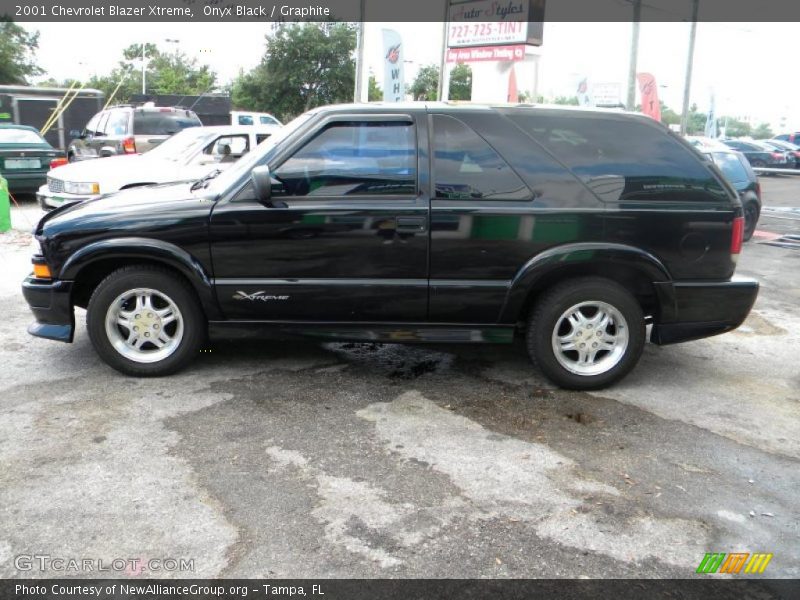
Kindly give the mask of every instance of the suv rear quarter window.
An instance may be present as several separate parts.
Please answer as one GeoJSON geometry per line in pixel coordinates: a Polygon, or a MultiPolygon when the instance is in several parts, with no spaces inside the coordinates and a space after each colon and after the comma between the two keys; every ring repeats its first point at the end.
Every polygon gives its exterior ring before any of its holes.
{"type": "Polygon", "coordinates": [[[472,199],[526,200],[532,196],[529,189],[500,155],[481,137],[463,122],[453,117],[445,115],[433,115],[433,138],[435,197],[441,199],[467,200],[472,199]]]}
{"type": "Polygon", "coordinates": [[[189,127],[201,126],[202,124],[198,117],[193,113],[186,111],[171,111],[147,110],[147,111],[134,111],[133,130],[134,135],[171,135],[189,127]]]}
{"type": "Polygon", "coordinates": [[[508,112],[508,116],[576,175],[601,199],[608,202],[635,201],[708,201],[717,202],[729,199],[724,189],[699,158],[698,154],[675,140],[667,131],[634,118],[625,118],[579,114],[562,115],[508,112]]]}

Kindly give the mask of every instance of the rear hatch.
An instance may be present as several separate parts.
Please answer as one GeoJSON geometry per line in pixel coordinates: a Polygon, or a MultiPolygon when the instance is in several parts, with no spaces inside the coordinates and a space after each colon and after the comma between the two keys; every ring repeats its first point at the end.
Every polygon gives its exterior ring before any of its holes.
{"type": "Polygon", "coordinates": [[[143,153],[153,148],[172,135],[184,129],[191,127],[202,126],[202,123],[194,112],[186,109],[170,108],[145,107],[134,110],[133,124],[134,140],[136,152],[143,153]]]}

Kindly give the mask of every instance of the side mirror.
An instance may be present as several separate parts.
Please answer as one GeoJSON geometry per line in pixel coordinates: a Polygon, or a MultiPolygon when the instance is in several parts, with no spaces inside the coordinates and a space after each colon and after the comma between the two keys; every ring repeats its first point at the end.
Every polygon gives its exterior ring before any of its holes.
{"type": "Polygon", "coordinates": [[[268,166],[262,165],[253,168],[251,172],[251,179],[256,196],[259,201],[263,203],[270,203],[272,194],[272,180],[268,166]]]}

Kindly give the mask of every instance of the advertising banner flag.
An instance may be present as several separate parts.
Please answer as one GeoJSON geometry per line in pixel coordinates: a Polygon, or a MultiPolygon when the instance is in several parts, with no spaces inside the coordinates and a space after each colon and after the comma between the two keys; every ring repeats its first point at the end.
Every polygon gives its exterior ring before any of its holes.
{"type": "Polygon", "coordinates": [[[588,77],[583,77],[578,82],[576,94],[580,106],[594,106],[595,103],[589,88],[589,84],[588,77]]]}
{"type": "Polygon", "coordinates": [[[661,112],[660,105],[655,77],[649,73],[638,73],[637,78],[641,99],[642,112],[654,119],[661,122],[661,112]]]}
{"type": "Polygon", "coordinates": [[[382,29],[383,39],[384,73],[383,82],[383,99],[387,102],[398,102],[404,100],[405,96],[403,54],[404,56],[401,37],[397,31],[388,29],[382,29]]]}

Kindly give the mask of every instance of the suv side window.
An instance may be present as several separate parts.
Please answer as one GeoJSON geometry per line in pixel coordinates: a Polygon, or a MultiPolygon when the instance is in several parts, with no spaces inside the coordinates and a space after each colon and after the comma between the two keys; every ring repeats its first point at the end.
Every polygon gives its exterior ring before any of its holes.
{"type": "Polygon", "coordinates": [[[441,199],[478,199],[523,200],[530,199],[531,194],[529,189],[500,155],[481,137],[465,124],[455,118],[444,115],[433,115],[435,197],[441,199]]]}
{"type": "Polygon", "coordinates": [[[107,135],[107,126],[111,113],[106,111],[101,117],[98,125],[96,134],[99,136],[107,135]]]}
{"type": "Polygon", "coordinates": [[[129,113],[124,110],[111,112],[105,130],[106,135],[124,135],[128,133],[128,129],[129,113]]]}
{"type": "Polygon", "coordinates": [[[393,121],[336,122],[327,126],[276,170],[274,175],[281,185],[272,188],[275,195],[301,196],[349,196],[412,195],[416,193],[416,139],[414,126],[411,122],[393,121]]]}
{"type": "Polygon", "coordinates": [[[509,117],[564,164],[600,198],[608,202],[633,201],[719,201],[728,198],[725,190],[702,161],[697,153],[685,147],[667,131],[638,119],[601,117],[578,113],[574,115],[516,114],[508,112],[509,117]]]}
{"type": "Polygon", "coordinates": [[[253,117],[249,115],[239,115],[238,118],[238,124],[241,125],[252,125],[254,124],[253,119],[253,117]]]}
{"type": "Polygon", "coordinates": [[[103,113],[98,113],[92,117],[85,127],[85,131],[87,135],[95,135],[97,131],[98,124],[103,113]]]}

